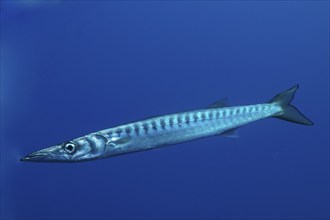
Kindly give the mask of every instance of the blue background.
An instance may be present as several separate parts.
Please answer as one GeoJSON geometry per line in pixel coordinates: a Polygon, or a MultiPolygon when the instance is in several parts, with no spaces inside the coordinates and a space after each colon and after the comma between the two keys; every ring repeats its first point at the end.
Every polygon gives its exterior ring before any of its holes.
{"type": "Polygon", "coordinates": [[[329,212],[329,1],[218,1],[142,2],[72,1],[26,2],[2,1],[1,22],[1,219],[183,219],[328,219],[329,212]],[[73,164],[23,163],[18,160],[29,153],[85,134],[147,117],[205,107],[223,97],[229,97],[232,105],[254,104],[266,101],[297,83],[301,85],[293,103],[316,124],[312,128],[274,119],[267,119],[239,128],[240,138],[213,137],[155,150],[96,161],[73,164]]]}

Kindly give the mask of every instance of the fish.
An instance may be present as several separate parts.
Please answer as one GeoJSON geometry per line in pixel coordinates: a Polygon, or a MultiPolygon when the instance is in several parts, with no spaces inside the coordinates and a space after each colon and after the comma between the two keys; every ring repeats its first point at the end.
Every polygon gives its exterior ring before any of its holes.
{"type": "Polygon", "coordinates": [[[267,118],[276,118],[303,125],[313,125],[313,122],[301,113],[296,107],[290,104],[299,86],[300,85],[296,85],[291,88],[277,95],[269,101],[260,104],[236,106],[228,106],[226,98],[219,100],[206,108],[154,117],[114,127],[85,135],[66,142],[42,149],[27,155],[19,160],[27,162],[77,162],[88,161],[153,149],[161,147],[185,142],[211,136],[219,135],[232,137],[237,135],[236,129],[246,124],[267,118]]]}

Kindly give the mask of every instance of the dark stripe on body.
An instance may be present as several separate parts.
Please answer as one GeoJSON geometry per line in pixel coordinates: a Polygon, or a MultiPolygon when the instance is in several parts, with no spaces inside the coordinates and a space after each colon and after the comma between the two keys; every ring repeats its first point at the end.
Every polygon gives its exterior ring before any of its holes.
{"type": "Polygon", "coordinates": [[[185,118],[185,122],[188,126],[190,123],[190,119],[189,115],[186,115],[185,118]]]}
{"type": "Polygon", "coordinates": [[[152,121],[151,123],[152,125],[152,129],[155,131],[157,131],[157,125],[156,121],[152,121]]]}
{"type": "Polygon", "coordinates": [[[182,126],[182,120],[181,115],[177,115],[177,119],[179,127],[180,126],[182,126]]]}
{"type": "Polygon", "coordinates": [[[209,119],[212,119],[213,117],[213,111],[210,111],[209,114],[209,119]]]}
{"type": "Polygon", "coordinates": [[[194,113],[193,118],[195,123],[196,122],[197,122],[199,118],[197,114],[198,113],[194,113]]]}
{"type": "Polygon", "coordinates": [[[201,113],[202,121],[205,121],[206,117],[205,113],[203,112],[201,113]]]}
{"type": "Polygon", "coordinates": [[[147,134],[149,129],[148,124],[147,123],[143,123],[142,126],[144,130],[145,134],[147,134]]]}
{"type": "Polygon", "coordinates": [[[160,119],[160,123],[163,130],[164,129],[165,131],[166,127],[166,123],[164,119],[160,119]]]}
{"type": "Polygon", "coordinates": [[[118,135],[116,136],[120,136],[123,131],[121,128],[119,128],[114,132],[118,135]]]}
{"type": "Polygon", "coordinates": [[[134,132],[135,132],[138,137],[140,132],[138,124],[134,124],[133,126],[134,128],[134,132]]]}
{"type": "Polygon", "coordinates": [[[173,127],[174,121],[173,123],[173,119],[172,115],[169,119],[169,123],[170,127],[173,127]]]}
{"type": "Polygon", "coordinates": [[[130,136],[131,132],[131,128],[128,126],[125,128],[125,132],[127,136],[130,136]]]}

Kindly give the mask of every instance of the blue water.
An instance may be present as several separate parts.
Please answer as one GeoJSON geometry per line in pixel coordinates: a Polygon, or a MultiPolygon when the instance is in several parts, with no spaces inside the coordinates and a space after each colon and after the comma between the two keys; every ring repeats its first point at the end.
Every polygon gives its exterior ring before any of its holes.
{"type": "Polygon", "coordinates": [[[116,1],[69,1],[27,2],[2,1],[1,22],[1,219],[329,219],[329,1],[207,1],[154,2],[116,1]],[[92,132],[152,116],[205,107],[222,97],[229,97],[231,105],[253,104],[266,101],[297,83],[301,86],[292,103],[314,122],[315,126],[303,126],[276,119],[267,119],[239,128],[240,138],[213,137],[155,150],[78,164],[21,163],[19,159],[29,153],[92,132]]]}

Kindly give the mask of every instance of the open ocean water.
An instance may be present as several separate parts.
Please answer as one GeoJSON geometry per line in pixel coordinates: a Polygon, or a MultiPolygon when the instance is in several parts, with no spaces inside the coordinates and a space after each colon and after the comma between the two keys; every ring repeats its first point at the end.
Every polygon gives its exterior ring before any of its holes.
{"type": "Polygon", "coordinates": [[[329,219],[329,1],[81,1],[1,1],[1,192],[0,220],[21,219],[254,219],[329,219]],[[293,102],[316,125],[304,126],[275,119],[267,119],[239,128],[240,138],[212,137],[154,150],[83,163],[23,163],[18,160],[31,152],[96,131],[148,117],[206,107],[220,98],[227,97],[232,105],[254,104],[263,102],[298,83],[300,87],[293,102]]]}

